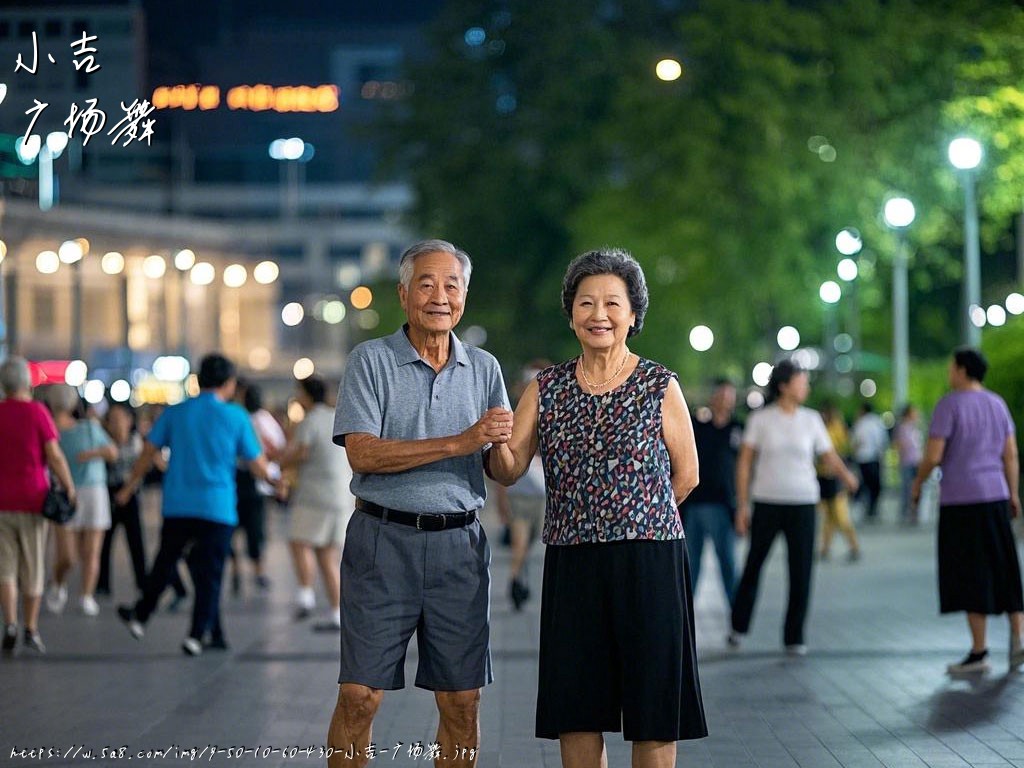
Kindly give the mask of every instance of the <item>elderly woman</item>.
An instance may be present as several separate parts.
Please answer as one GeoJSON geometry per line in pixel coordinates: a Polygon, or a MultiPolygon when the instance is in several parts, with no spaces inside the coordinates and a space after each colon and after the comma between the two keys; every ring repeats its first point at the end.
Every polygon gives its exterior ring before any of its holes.
{"type": "Polygon", "coordinates": [[[942,467],[938,537],[938,562],[940,613],[966,612],[972,641],[971,651],[960,661],[947,666],[949,674],[985,672],[988,668],[986,643],[987,615],[1008,614],[1010,629],[1009,665],[1012,670],[1024,663],[1024,649],[1021,642],[1024,625],[1024,603],[1019,561],[1010,520],[1020,514],[1018,455],[1014,423],[1004,400],[981,385],[989,366],[984,356],[976,349],[962,348],[955,351],[949,369],[949,383],[953,390],[938,403],[934,411],[924,454],[911,490],[914,505],[919,499],[922,485],[937,465],[942,467]]]}
{"type": "Polygon", "coordinates": [[[807,653],[804,632],[809,603],[813,561],[816,507],[821,497],[814,463],[818,460],[853,493],[859,484],[835,450],[821,414],[803,405],[810,392],[808,374],[792,361],[785,359],[774,366],[768,385],[768,406],[749,416],[737,464],[737,531],[742,535],[750,528],[750,544],[744,569],[737,591],[732,613],[732,630],[728,637],[729,645],[736,647],[750,626],[762,568],[779,533],[786,538],[789,581],[789,590],[783,635],[786,652],[799,657],[807,653]]]}
{"type": "Polygon", "coordinates": [[[5,625],[2,646],[4,653],[12,653],[17,641],[17,596],[19,582],[22,595],[22,618],[24,622],[24,646],[31,651],[45,653],[37,622],[44,585],[44,560],[46,535],[49,525],[41,513],[49,485],[47,466],[74,502],[75,486],[59,443],[56,426],[45,406],[32,400],[30,376],[27,361],[18,357],[8,357],[0,366],[0,388],[6,396],[0,403],[0,464],[0,604],[5,625]]]}
{"type": "Polygon", "coordinates": [[[586,252],[571,263],[563,280],[562,305],[582,349],[579,357],[543,370],[524,392],[516,410],[511,441],[491,447],[488,464],[493,478],[508,486],[525,473],[539,444],[548,495],[543,535],[546,548],[542,592],[537,737],[559,739],[564,767],[607,765],[602,732],[621,732],[632,743],[633,766],[675,765],[676,741],[707,736],[694,647],[691,583],[678,505],[697,484],[698,470],[691,420],[675,373],[630,351],[626,340],[641,331],[649,296],[641,267],[621,249],[586,252]]]}

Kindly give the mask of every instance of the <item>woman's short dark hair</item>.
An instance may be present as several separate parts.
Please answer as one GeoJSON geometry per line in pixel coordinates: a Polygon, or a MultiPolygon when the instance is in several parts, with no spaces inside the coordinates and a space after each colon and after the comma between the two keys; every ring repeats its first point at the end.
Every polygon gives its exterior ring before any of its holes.
{"type": "Polygon", "coordinates": [[[218,353],[211,353],[202,358],[198,375],[198,384],[201,389],[215,389],[219,388],[236,376],[236,367],[229,359],[218,353]]]}
{"type": "Polygon", "coordinates": [[[628,336],[633,336],[641,332],[649,303],[649,296],[644,273],[638,262],[626,250],[615,248],[604,248],[599,250],[585,252],[574,259],[569,265],[563,280],[562,293],[562,307],[567,317],[572,318],[572,307],[580,284],[584,278],[600,275],[613,275],[622,279],[626,286],[631,309],[635,316],[635,324],[628,330],[628,336]]]}
{"type": "Polygon", "coordinates": [[[259,411],[263,406],[263,401],[261,388],[257,385],[252,383],[247,383],[244,391],[243,400],[244,406],[247,412],[252,413],[259,411]]]}
{"type": "Polygon", "coordinates": [[[297,382],[299,387],[303,390],[313,403],[324,403],[326,396],[326,385],[325,380],[317,376],[310,376],[297,382]]]}
{"type": "Polygon", "coordinates": [[[980,350],[968,347],[960,347],[955,350],[953,354],[955,365],[965,370],[966,375],[971,379],[980,383],[983,382],[989,366],[987,359],[980,350]]]}
{"type": "Polygon", "coordinates": [[[797,363],[790,359],[786,359],[774,364],[767,387],[768,391],[767,400],[770,403],[775,402],[781,394],[781,386],[788,383],[796,376],[805,372],[803,368],[797,363]]]}

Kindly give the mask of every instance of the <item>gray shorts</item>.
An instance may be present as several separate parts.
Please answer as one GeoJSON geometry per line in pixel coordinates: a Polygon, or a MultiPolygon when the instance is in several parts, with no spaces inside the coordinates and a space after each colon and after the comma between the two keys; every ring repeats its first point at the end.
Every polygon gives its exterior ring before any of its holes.
{"type": "Polygon", "coordinates": [[[490,548],[478,520],[464,528],[424,532],[410,526],[385,522],[357,510],[349,524],[341,567],[341,662],[339,683],[354,683],[387,690],[403,689],[406,650],[414,631],[417,636],[419,659],[415,685],[430,691],[461,691],[477,689],[493,681],[489,641],[490,548]]]}

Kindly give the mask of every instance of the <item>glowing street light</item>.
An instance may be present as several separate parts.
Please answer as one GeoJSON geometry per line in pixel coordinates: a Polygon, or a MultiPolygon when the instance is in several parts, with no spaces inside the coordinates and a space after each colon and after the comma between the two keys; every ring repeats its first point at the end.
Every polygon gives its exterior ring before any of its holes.
{"type": "Polygon", "coordinates": [[[964,315],[961,321],[964,344],[975,347],[980,346],[981,336],[980,328],[973,322],[967,322],[970,312],[970,307],[981,304],[981,290],[979,224],[975,190],[975,171],[982,159],[983,151],[980,143],[970,137],[958,137],[949,143],[948,154],[950,162],[960,173],[964,189],[965,210],[964,215],[964,274],[962,304],[964,315]]]}
{"type": "Polygon", "coordinates": [[[835,244],[837,251],[841,254],[848,257],[858,254],[862,249],[862,240],[859,232],[850,226],[842,230],[836,235],[835,244]]]}
{"type": "Polygon", "coordinates": [[[682,74],[682,66],[679,61],[671,58],[667,58],[659,61],[655,68],[656,76],[661,80],[667,82],[672,82],[678,80],[682,74]]]}
{"type": "Polygon", "coordinates": [[[837,282],[829,280],[822,283],[819,288],[819,298],[825,303],[831,305],[837,303],[840,299],[843,291],[837,282]]]}
{"type": "Polygon", "coordinates": [[[781,350],[788,351],[792,351],[799,347],[801,338],[798,330],[792,326],[784,326],[777,332],[777,343],[781,350]]]}
{"type": "Polygon", "coordinates": [[[698,325],[691,329],[689,336],[689,342],[691,346],[695,351],[702,352],[709,350],[713,345],[714,341],[714,335],[711,329],[705,325],[698,325]]]}
{"type": "Polygon", "coordinates": [[[893,263],[893,283],[892,292],[893,316],[893,408],[900,408],[906,403],[908,394],[909,364],[909,330],[908,263],[906,236],[906,228],[912,224],[916,216],[916,211],[912,202],[906,197],[891,197],[884,205],[883,214],[887,225],[895,232],[897,239],[897,249],[893,263]]]}

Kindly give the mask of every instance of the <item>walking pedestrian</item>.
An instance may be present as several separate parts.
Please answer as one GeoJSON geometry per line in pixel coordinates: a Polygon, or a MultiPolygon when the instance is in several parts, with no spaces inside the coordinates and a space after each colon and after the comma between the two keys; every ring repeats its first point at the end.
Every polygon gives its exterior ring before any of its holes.
{"type": "Polygon", "coordinates": [[[878,504],[882,490],[882,461],[889,442],[888,434],[884,423],[869,401],[863,401],[860,407],[860,412],[852,427],[851,440],[854,460],[857,464],[861,475],[861,482],[858,496],[864,505],[864,521],[870,523],[877,522],[878,504]]]}
{"type": "Polygon", "coordinates": [[[18,636],[18,599],[20,590],[23,628],[23,646],[34,653],[45,653],[45,646],[38,630],[38,619],[45,581],[45,545],[50,523],[40,514],[49,489],[48,468],[74,504],[76,500],[76,487],[59,442],[57,428],[49,411],[42,404],[32,400],[30,371],[26,359],[10,355],[0,365],[0,391],[4,396],[0,403],[0,457],[0,604],[4,625],[2,652],[9,655],[15,650],[18,636]]]}
{"type": "Polygon", "coordinates": [[[517,407],[512,441],[492,447],[488,464],[495,479],[507,485],[523,474],[538,447],[544,464],[548,498],[543,537],[546,546],[543,581],[536,736],[559,740],[563,766],[607,766],[604,732],[620,732],[632,745],[633,767],[675,765],[676,741],[707,736],[696,661],[690,577],[679,505],[698,483],[698,468],[691,421],[676,375],[658,363],[634,355],[626,341],[641,331],[650,300],[641,266],[624,250],[606,249],[584,253],[571,262],[563,280],[562,305],[582,350],[578,357],[546,369],[527,388],[517,407]]]}
{"type": "Polygon", "coordinates": [[[220,597],[225,561],[238,518],[235,479],[236,460],[246,460],[256,476],[267,480],[267,463],[245,410],[231,402],[236,386],[235,364],[220,354],[210,354],[202,359],[198,375],[200,394],[165,410],[150,430],[142,454],[115,500],[124,504],[138,489],[156,454],[166,447],[171,451],[163,488],[163,521],[159,551],[148,575],[142,597],[132,605],[119,605],[118,614],[136,640],[145,636],[145,626],[164,589],[172,580],[183,552],[191,546],[187,561],[195,592],[190,630],[181,647],[186,656],[200,656],[207,633],[212,648],[227,648],[220,621],[220,597]]]}
{"type": "MultiPolygon", "coordinates": [[[[856,532],[849,511],[848,495],[839,478],[827,462],[819,459],[817,463],[817,472],[823,523],[819,555],[821,560],[829,560],[831,544],[837,530],[843,534],[847,542],[847,560],[852,563],[860,559],[860,547],[856,532]]],[[[820,411],[830,440],[838,456],[845,461],[849,451],[849,439],[845,420],[837,407],[832,403],[826,403],[820,411]]]]}
{"type": "Polygon", "coordinates": [[[949,384],[953,391],[941,399],[934,409],[924,454],[911,490],[914,504],[920,499],[921,487],[936,466],[942,466],[938,536],[939,603],[941,613],[965,612],[971,636],[971,651],[960,661],[947,666],[949,674],[978,673],[989,670],[987,643],[987,615],[1007,614],[1010,628],[1009,666],[1012,670],[1023,664],[1024,598],[1016,543],[1009,521],[1020,514],[1019,463],[1014,423],[1004,399],[982,386],[989,365],[982,352],[964,346],[954,351],[949,368],[949,384]]]}
{"type": "Polygon", "coordinates": [[[722,585],[727,604],[731,608],[735,593],[735,547],[736,541],[734,523],[736,507],[735,480],[736,459],[742,439],[743,426],[735,416],[736,387],[730,380],[722,378],[714,382],[708,408],[698,410],[693,416],[693,428],[699,462],[700,481],[681,507],[694,595],[697,591],[705,540],[710,537],[718,561],[722,585]]]}
{"type": "Polygon", "coordinates": [[[911,403],[904,407],[894,432],[892,442],[898,453],[901,484],[901,498],[900,511],[901,521],[907,524],[915,525],[918,521],[918,509],[916,504],[912,503],[912,488],[923,454],[923,439],[919,423],[919,412],[911,403]]]}
{"type": "Polygon", "coordinates": [[[400,259],[398,296],[408,322],[392,335],[357,345],[348,358],[337,404],[334,440],[345,447],[354,473],[351,489],[357,499],[341,566],[341,663],[338,698],[327,740],[336,751],[328,766],[366,765],[373,721],[385,691],[403,688],[406,647],[415,632],[420,656],[415,685],[433,691],[440,716],[436,740],[446,765],[471,765],[479,748],[479,705],[482,687],[493,680],[489,641],[489,546],[477,516],[485,497],[482,450],[491,443],[507,441],[513,420],[498,363],[489,353],[461,342],[453,332],[463,314],[472,266],[467,254],[444,240],[429,240],[412,245],[400,259]],[[345,763],[343,750],[353,750],[358,757],[345,763]]]}
{"type": "Polygon", "coordinates": [[[737,647],[751,625],[762,569],[777,535],[782,532],[787,544],[789,587],[782,641],[788,654],[799,656],[806,655],[805,623],[809,606],[812,576],[816,508],[820,495],[815,469],[815,459],[822,459],[851,492],[857,489],[857,481],[834,450],[820,413],[803,406],[810,392],[808,374],[791,360],[784,360],[774,365],[768,385],[768,405],[749,416],[737,465],[737,531],[742,535],[750,531],[750,543],[732,614],[732,630],[728,637],[729,645],[737,647]]]}

